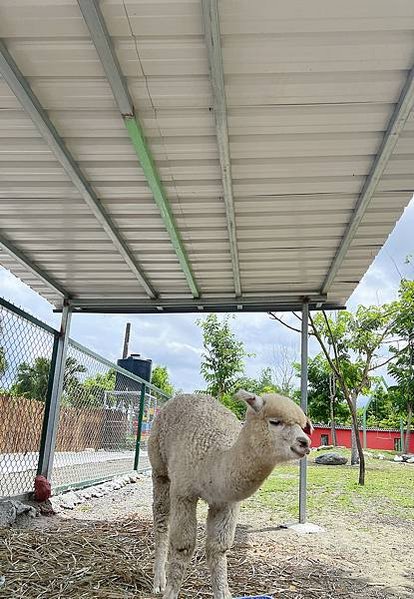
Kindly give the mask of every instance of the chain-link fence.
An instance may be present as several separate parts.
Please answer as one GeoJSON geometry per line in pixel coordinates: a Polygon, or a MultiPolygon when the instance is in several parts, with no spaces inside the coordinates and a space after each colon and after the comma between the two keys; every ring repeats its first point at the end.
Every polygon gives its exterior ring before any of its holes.
{"type": "Polygon", "coordinates": [[[146,443],[136,443],[140,430],[145,440],[151,425],[153,415],[163,397],[161,393],[157,394],[160,399],[156,399],[155,394],[146,392],[147,384],[143,390],[143,381],[131,373],[111,363],[77,343],[71,340],[69,344],[60,412],[52,483],[58,488],[81,485],[93,480],[101,480],[136,469],[141,470],[148,467],[146,443]]]}
{"type": "MultiPolygon", "coordinates": [[[[70,339],[66,358],[63,388],[58,414],[54,463],[51,481],[55,491],[84,486],[134,470],[143,470],[149,467],[147,452],[147,440],[154,418],[161,406],[169,397],[142,379],[112,363],[70,339]]],[[[38,464],[39,454],[45,410],[52,386],[54,345],[58,341],[59,333],[2,300],[0,307],[0,373],[1,377],[0,408],[0,496],[18,495],[31,491],[38,464]]]]}
{"type": "Polygon", "coordinates": [[[24,313],[5,301],[1,301],[0,306],[0,496],[15,496],[31,491],[38,464],[40,442],[44,416],[45,402],[47,397],[53,347],[57,332],[36,319],[24,313]]]}

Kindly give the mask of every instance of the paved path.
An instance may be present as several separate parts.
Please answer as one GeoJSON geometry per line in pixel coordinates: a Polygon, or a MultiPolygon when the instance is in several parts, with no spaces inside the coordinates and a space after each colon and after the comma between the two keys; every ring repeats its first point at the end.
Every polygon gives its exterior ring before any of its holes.
{"type": "MultiPolygon", "coordinates": [[[[133,469],[134,457],[134,451],[84,451],[80,452],[56,452],[52,481],[53,487],[99,479],[129,472],[133,469]]],[[[0,497],[19,495],[32,491],[33,481],[36,474],[38,454],[33,452],[24,454],[0,454],[0,497]]],[[[139,471],[149,467],[147,452],[143,449],[140,454],[139,471]]]]}

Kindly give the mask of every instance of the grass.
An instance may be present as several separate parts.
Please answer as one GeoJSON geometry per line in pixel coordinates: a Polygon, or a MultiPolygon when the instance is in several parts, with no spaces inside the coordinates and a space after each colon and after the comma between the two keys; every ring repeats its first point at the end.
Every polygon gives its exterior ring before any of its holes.
{"type": "MultiPolygon", "coordinates": [[[[413,518],[414,508],[414,465],[394,463],[367,458],[366,483],[364,487],[358,486],[358,466],[326,466],[314,464],[313,458],[309,461],[308,476],[308,495],[307,501],[309,520],[322,523],[324,516],[339,514],[345,511],[349,514],[375,513],[377,517],[396,517],[407,520],[413,518]]],[[[272,511],[271,520],[282,521],[298,517],[298,465],[286,465],[277,468],[272,476],[268,478],[261,489],[244,504],[244,509],[255,509],[266,508],[272,511]]],[[[349,456],[349,450],[340,450],[339,453],[349,456]]]]}

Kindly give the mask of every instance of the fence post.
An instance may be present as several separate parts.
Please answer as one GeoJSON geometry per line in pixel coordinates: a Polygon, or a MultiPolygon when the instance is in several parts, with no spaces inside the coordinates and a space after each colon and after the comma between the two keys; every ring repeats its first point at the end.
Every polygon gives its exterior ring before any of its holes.
{"type": "Polygon", "coordinates": [[[64,305],[62,313],[60,334],[55,336],[49,377],[49,381],[42,430],[37,473],[43,475],[50,480],[52,473],[57,432],[59,417],[60,404],[64,381],[64,375],[71,319],[71,310],[68,305],[64,305]]]}
{"type": "Polygon", "coordinates": [[[141,389],[140,402],[138,419],[137,428],[137,433],[135,454],[134,461],[134,470],[138,470],[140,450],[142,430],[143,418],[145,402],[146,390],[146,385],[142,382],[141,389]]]}

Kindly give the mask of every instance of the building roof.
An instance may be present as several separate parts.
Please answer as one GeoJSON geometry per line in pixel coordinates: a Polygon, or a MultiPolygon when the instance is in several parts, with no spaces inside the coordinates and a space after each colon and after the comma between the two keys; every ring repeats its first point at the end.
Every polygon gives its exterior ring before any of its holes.
{"type": "MultiPolygon", "coordinates": [[[[386,432],[401,433],[400,429],[390,428],[367,427],[367,432],[386,432]]],[[[328,424],[313,424],[313,429],[319,429],[330,430],[331,426],[328,424]]],[[[349,426],[336,425],[335,428],[337,430],[345,430],[350,431],[353,429],[349,426]]],[[[406,433],[406,428],[404,430],[406,433]]],[[[413,431],[414,433],[414,428],[413,431]]]]}
{"type": "Polygon", "coordinates": [[[76,309],[104,311],[257,310],[296,308],[308,296],[312,306],[343,307],[393,228],[414,190],[414,118],[413,114],[414,4],[411,0],[315,1],[289,0],[160,0],[78,0],[0,0],[0,137],[0,263],[58,307],[66,296],[76,309]]]}

